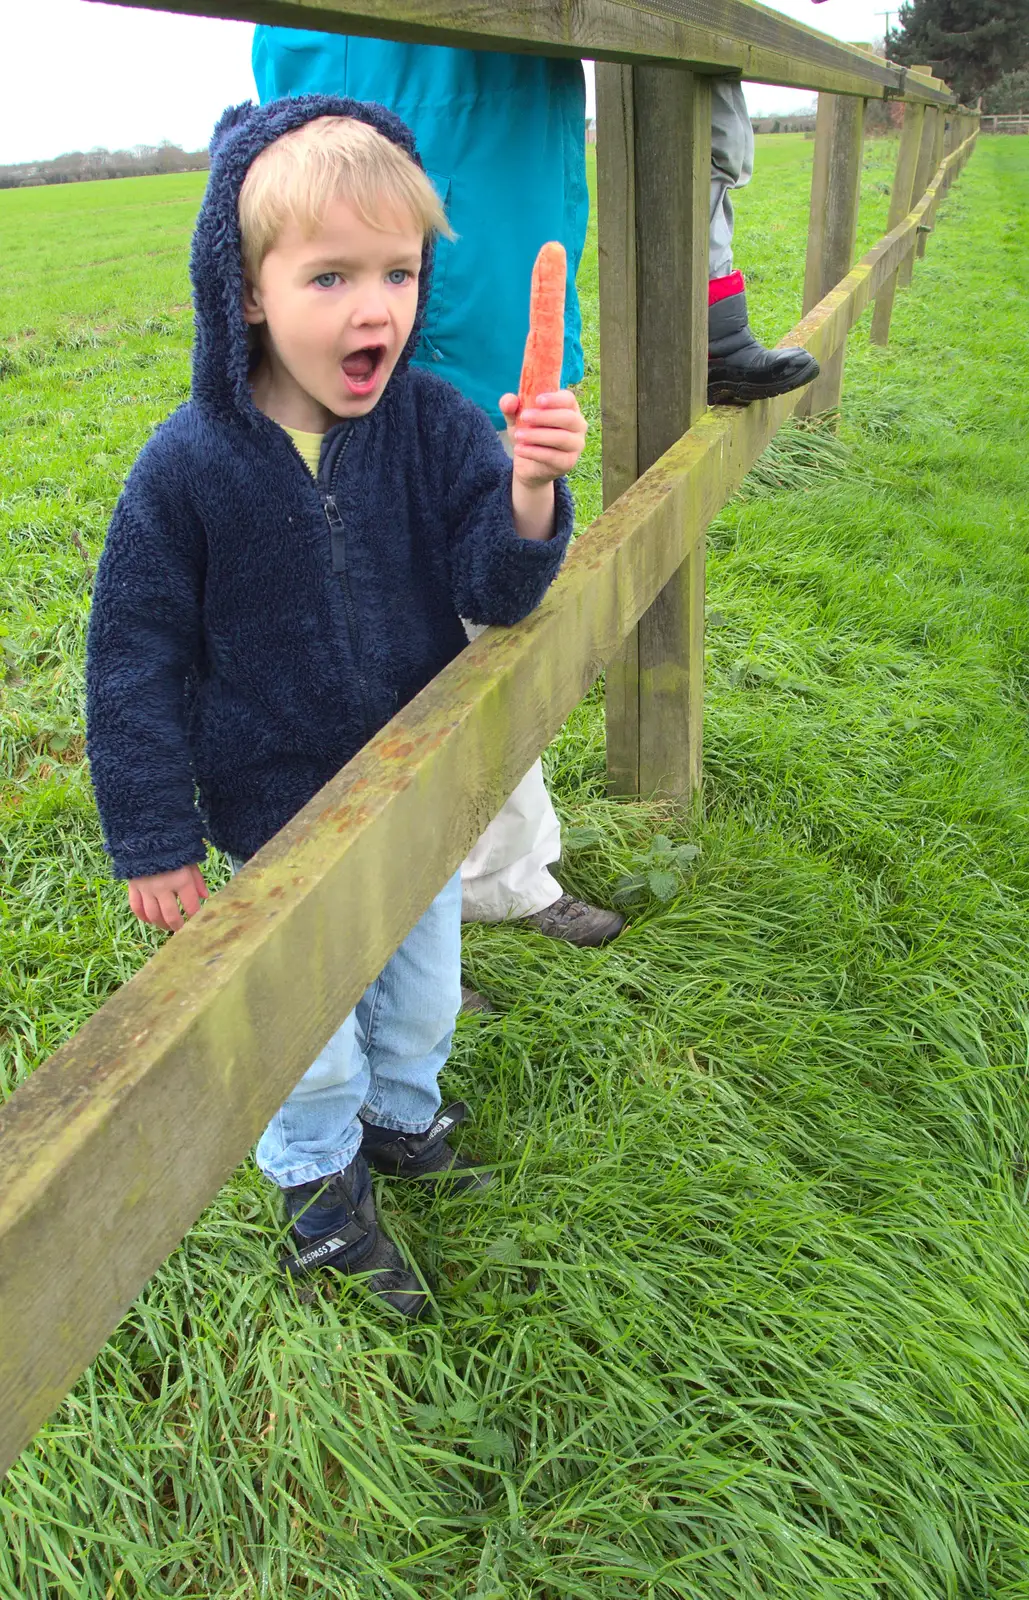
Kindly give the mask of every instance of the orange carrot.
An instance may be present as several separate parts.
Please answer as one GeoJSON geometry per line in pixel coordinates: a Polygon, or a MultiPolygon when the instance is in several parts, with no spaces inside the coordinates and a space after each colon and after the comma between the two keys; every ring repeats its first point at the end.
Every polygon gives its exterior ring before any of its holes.
{"type": "Polygon", "coordinates": [[[532,273],[529,326],[519,386],[520,411],[535,405],[538,395],[558,391],[561,385],[564,339],[564,311],[567,268],[565,247],[560,243],[552,241],[544,244],[539,252],[532,273]]]}

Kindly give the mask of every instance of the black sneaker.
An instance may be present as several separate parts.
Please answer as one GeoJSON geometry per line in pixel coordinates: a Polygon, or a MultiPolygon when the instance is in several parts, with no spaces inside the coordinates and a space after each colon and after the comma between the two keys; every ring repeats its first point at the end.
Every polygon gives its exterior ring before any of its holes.
{"type": "Polygon", "coordinates": [[[293,1219],[292,1236],[297,1251],[281,1257],[279,1267],[295,1279],[324,1266],[351,1275],[365,1275],[369,1291],[398,1313],[412,1319],[421,1315],[428,1303],[427,1291],[376,1217],[370,1172],[360,1152],[344,1171],[324,1179],[283,1190],[289,1216],[293,1219]]]}
{"type": "Polygon", "coordinates": [[[454,1128],[468,1116],[468,1108],[463,1102],[455,1102],[440,1112],[429,1129],[422,1133],[406,1133],[384,1128],[363,1120],[364,1133],[361,1152],[373,1168],[388,1176],[415,1179],[436,1187],[446,1186],[453,1192],[486,1189],[493,1175],[491,1171],[477,1168],[454,1151],[447,1141],[454,1128]]]}

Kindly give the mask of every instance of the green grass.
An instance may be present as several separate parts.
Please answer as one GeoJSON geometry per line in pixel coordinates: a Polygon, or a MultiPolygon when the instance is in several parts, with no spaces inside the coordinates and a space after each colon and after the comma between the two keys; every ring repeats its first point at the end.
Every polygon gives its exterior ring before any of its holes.
{"type": "MultiPolygon", "coordinates": [[[[711,532],[704,814],[604,798],[601,702],[595,690],[547,753],[551,781],[569,828],[565,881],[604,900],[621,877],[648,865],[654,836],[700,847],[666,901],[643,894],[624,937],[606,951],[576,952],[510,927],[466,930],[467,968],[504,1014],[462,1024],[445,1088],[476,1106],[475,1149],[502,1162],[503,1181],[478,1203],[384,1194],[383,1212],[438,1282],[439,1320],[398,1329],[345,1284],[324,1283],[305,1298],[274,1279],[274,1200],[251,1165],[240,1170],[146,1290],[83,1380],[8,1477],[1,1500],[1,1600],[221,1600],[400,1597],[416,1600],[1029,1600],[1029,1161],[1025,1149],[1029,966],[1027,417],[1029,156],[1020,140],[986,140],[948,199],[885,352],[867,344],[867,315],[852,337],[841,431],[786,429],[711,532]]],[[[8,612],[1,815],[6,864],[0,958],[5,1083],[13,1087],[154,948],[107,877],[81,756],[81,669],[90,574],[117,485],[148,429],[182,394],[187,376],[185,246],[200,180],[163,179],[0,194],[4,252],[0,592],[8,612]]],[[[798,318],[811,143],[783,136],[759,140],[757,180],[740,199],[739,253],[760,333],[776,339],[798,318]]],[[[866,166],[861,247],[884,228],[892,147],[873,145],[866,166]]],[[[582,273],[591,346],[583,405],[597,407],[595,239],[582,273]]],[[[578,483],[584,520],[599,499],[596,437],[578,483]]]]}

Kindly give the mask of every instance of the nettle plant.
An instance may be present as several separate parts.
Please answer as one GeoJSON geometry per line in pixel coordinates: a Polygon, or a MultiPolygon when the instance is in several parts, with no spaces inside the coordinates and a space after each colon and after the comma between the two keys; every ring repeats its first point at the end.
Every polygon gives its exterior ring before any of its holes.
{"type": "Polygon", "coordinates": [[[646,853],[637,857],[636,870],[621,876],[616,883],[612,898],[616,904],[632,904],[649,894],[662,903],[667,903],[684,887],[688,873],[702,852],[700,846],[693,844],[676,845],[666,836],[659,834],[654,836],[646,853]]]}
{"type": "MultiPolygon", "coordinates": [[[[648,895],[663,903],[669,902],[684,886],[689,871],[702,853],[700,846],[695,844],[675,844],[664,834],[653,836],[647,849],[632,858],[634,870],[621,875],[617,880],[611,898],[615,904],[635,904],[648,895]]],[[[563,847],[569,853],[601,844],[605,839],[604,831],[598,827],[565,828],[563,835],[563,847]]]]}

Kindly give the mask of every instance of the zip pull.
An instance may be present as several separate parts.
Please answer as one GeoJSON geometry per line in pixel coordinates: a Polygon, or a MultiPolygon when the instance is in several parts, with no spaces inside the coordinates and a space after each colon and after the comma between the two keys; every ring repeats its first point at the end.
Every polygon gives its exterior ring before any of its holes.
{"type": "Polygon", "coordinates": [[[333,494],[323,494],[323,506],[330,531],[332,564],[333,571],[337,573],[345,572],[346,563],[345,556],[344,523],[334,498],[333,494]]]}

